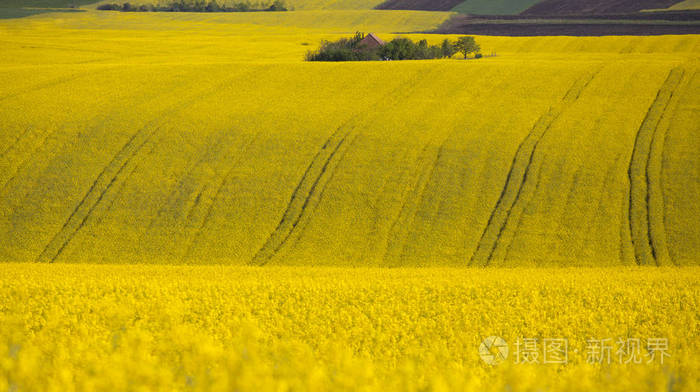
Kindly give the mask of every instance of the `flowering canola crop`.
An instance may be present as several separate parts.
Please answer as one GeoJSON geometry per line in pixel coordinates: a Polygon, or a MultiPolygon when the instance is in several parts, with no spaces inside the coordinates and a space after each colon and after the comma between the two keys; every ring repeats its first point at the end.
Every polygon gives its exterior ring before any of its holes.
{"type": "MultiPolygon", "coordinates": [[[[387,40],[403,31],[424,31],[437,27],[450,13],[352,10],[334,10],[227,14],[86,12],[46,13],[20,19],[0,19],[0,284],[0,391],[143,390],[283,391],[288,390],[471,390],[478,391],[699,390],[700,224],[700,80],[697,76],[699,36],[619,37],[476,37],[486,55],[483,59],[352,63],[304,63],[304,53],[323,40],[371,30],[387,40]]],[[[448,36],[407,34],[435,45],[448,36]]],[[[308,0],[297,4],[314,8],[333,4],[308,0]]]]}
{"type": "Polygon", "coordinates": [[[9,390],[318,390],[454,390],[495,391],[507,389],[568,391],[601,390],[697,390],[700,372],[698,329],[700,289],[698,268],[670,269],[609,268],[559,269],[361,269],[290,267],[285,268],[2,264],[0,268],[0,390],[9,390]],[[479,355],[479,346],[487,336],[501,336],[511,348],[506,359],[489,366],[479,355]],[[544,339],[567,339],[567,363],[545,362],[544,339]],[[618,349],[617,338],[641,341],[636,361],[618,349]],[[592,340],[611,339],[610,360],[596,356],[592,340]],[[537,362],[524,361],[526,339],[537,339],[537,362]],[[664,347],[647,344],[654,339],[665,339],[664,347]]]}

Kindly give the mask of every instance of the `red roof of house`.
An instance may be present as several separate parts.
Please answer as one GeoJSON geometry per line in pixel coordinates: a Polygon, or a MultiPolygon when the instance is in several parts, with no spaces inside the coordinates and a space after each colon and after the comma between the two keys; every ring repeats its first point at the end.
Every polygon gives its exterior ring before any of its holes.
{"type": "Polygon", "coordinates": [[[373,33],[368,33],[365,37],[360,43],[365,45],[369,47],[374,47],[381,46],[385,45],[385,42],[378,37],[373,33]]]}

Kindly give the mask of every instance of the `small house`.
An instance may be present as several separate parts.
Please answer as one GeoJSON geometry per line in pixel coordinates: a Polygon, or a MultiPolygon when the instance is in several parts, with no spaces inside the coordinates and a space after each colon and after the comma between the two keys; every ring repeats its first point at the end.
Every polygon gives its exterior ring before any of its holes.
{"type": "Polygon", "coordinates": [[[385,45],[385,42],[378,37],[373,33],[369,33],[360,41],[358,45],[364,46],[371,49],[385,45]]]}

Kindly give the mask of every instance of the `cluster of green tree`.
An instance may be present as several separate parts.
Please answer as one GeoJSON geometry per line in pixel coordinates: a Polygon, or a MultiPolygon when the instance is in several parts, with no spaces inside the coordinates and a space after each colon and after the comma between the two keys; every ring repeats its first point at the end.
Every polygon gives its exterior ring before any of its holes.
{"type": "Polygon", "coordinates": [[[458,53],[463,54],[465,59],[474,52],[476,58],[481,58],[480,47],[472,36],[461,37],[456,41],[444,40],[441,45],[429,45],[426,39],[416,42],[407,38],[399,37],[379,46],[367,46],[363,41],[366,36],[362,33],[357,33],[353,38],[345,38],[335,41],[324,41],[318,50],[306,52],[306,61],[346,61],[415,60],[449,58],[458,53]]]}
{"type": "Polygon", "coordinates": [[[289,11],[283,0],[275,0],[272,2],[259,2],[241,1],[235,2],[230,5],[226,4],[221,4],[216,0],[173,0],[167,3],[154,5],[152,4],[139,4],[137,5],[127,2],[119,4],[115,3],[98,5],[97,10],[104,10],[134,12],[242,12],[265,11],[289,11]]]}

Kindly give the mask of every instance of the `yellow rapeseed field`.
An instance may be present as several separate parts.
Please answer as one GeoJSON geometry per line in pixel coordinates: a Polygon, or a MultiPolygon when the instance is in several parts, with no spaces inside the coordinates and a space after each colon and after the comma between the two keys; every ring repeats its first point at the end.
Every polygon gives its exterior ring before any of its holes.
{"type": "Polygon", "coordinates": [[[450,13],[369,10],[371,1],[299,1],[294,12],[234,13],[192,13],[50,12],[19,19],[0,19],[0,391],[298,390],[633,391],[697,391],[700,384],[699,339],[700,263],[700,36],[616,37],[477,37],[484,59],[345,63],[306,63],[303,55],[323,41],[370,30],[386,40],[401,34],[435,44],[453,36],[410,33],[436,28],[450,13]]]}
{"type": "MultiPolygon", "coordinates": [[[[333,39],[358,29],[381,31],[412,31],[437,25],[445,16],[428,12],[324,11],[210,14],[178,13],[89,12],[48,14],[0,23],[4,57],[0,55],[0,144],[0,259],[11,261],[130,263],[377,265],[391,266],[697,264],[700,250],[700,192],[698,112],[700,80],[696,77],[700,40],[697,36],[576,38],[570,37],[505,38],[478,37],[485,54],[498,54],[478,61],[449,60],[326,64],[303,62],[303,54],[323,39],[333,39]]],[[[410,35],[439,43],[445,36],[410,35]]]]}
{"type": "Polygon", "coordinates": [[[380,269],[211,267],[2,264],[0,274],[0,390],[59,391],[82,390],[238,390],[242,391],[329,390],[589,391],[594,390],[617,391],[697,391],[700,379],[698,310],[700,294],[697,266],[683,269],[380,269]],[[488,336],[502,337],[509,346],[509,355],[501,362],[491,366],[481,359],[478,346],[488,336]],[[546,342],[566,342],[567,363],[557,363],[546,342]],[[620,341],[633,343],[628,351],[620,341]]]}

